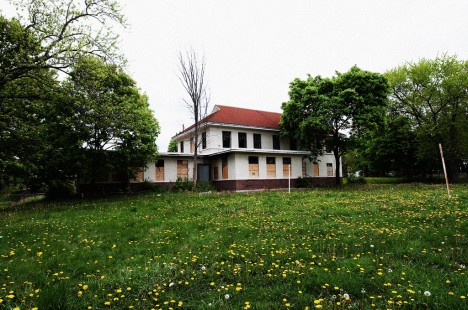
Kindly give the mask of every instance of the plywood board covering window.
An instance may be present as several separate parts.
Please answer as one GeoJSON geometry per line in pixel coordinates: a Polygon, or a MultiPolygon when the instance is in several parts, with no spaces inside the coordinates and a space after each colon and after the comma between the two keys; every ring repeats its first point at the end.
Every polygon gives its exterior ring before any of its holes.
{"type": "Polygon", "coordinates": [[[333,167],[332,163],[327,163],[327,176],[333,176],[333,167]]]}
{"type": "Polygon", "coordinates": [[[291,163],[291,158],[289,157],[283,157],[283,176],[284,178],[288,178],[289,176],[289,171],[291,163]]]}
{"type": "Polygon", "coordinates": [[[249,156],[248,161],[249,159],[249,176],[252,178],[258,178],[259,176],[259,170],[258,157],[256,156],[249,156]]]}
{"type": "Polygon", "coordinates": [[[158,160],[156,163],[156,173],[155,177],[157,182],[160,181],[158,182],[164,181],[164,160],[158,160]]]}
{"type": "Polygon", "coordinates": [[[228,179],[228,162],[227,158],[223,158],[222,161],[222,175],[223,179],[228,179]]]}
{"type": "Polygon", "coordinates": [[[268,157],[266,158],[267,166],[267,177],[270,178],[276,178],[276,164],[275,157],[268,157]]]}
{"type": "Polygon", "coordinates": [[[319,167],[318,163],[315,163],[313,164],[314,168],[314,176],[319,176],[319,167]]]}
{"type": "Polygon", "coordinates": [[[213,171],[213,176],[214,180],[218,180],[219,178],[219,174],[218,161],[217,158],[214,162],[213,171]]]}
{"type": "Polygon", "coordinates": [[[177,160],[177,177],[184,178],[188,178],[188,161],[186,160],[177,160]]]}
{"type": "Polygon", "coordinates": [[[306,162],[302,162],[302,175],[303,177],[307,176],[307,167],[306,162]]]}
{"type": "Polygon", "coordinates": [[[138,182],[143,182],[144,180],[144,169],[142,168],[137,168],[135,172],[136,172],[135,175],[135,181],[138,182]]]}

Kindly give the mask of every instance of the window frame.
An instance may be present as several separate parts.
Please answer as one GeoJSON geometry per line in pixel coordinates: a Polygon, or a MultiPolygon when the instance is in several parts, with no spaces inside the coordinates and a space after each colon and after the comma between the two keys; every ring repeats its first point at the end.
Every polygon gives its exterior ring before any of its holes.
{"type": "Polygon", "coordinates": [[[253,135],[253,145],[254,149],[262,149],[261,136],[261,134],[255,133],[253,135]]]}

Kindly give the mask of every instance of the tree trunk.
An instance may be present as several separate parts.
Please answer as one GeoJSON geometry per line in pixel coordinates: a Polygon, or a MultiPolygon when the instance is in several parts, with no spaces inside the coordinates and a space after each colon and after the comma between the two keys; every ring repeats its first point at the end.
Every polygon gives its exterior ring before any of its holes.
{"type": "Polygon", "coordinates": [[[339,150],[334,149],[333,151],[335,159],[335,181],[336,185],[341,185],[340,167],[340,155],[338,151],[339,150]]]}

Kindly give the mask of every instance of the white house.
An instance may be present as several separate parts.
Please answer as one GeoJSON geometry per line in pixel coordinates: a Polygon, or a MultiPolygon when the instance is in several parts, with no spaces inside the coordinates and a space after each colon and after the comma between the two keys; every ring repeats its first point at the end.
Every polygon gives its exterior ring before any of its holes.
{"type": "MultiPolygon", "coordinates": [[[[209,115],[200,121],[199,136],[198,180],[203,181],[210,181],[216,189],[235,191],[258,189],[288,188],[288,178],[294,187],[297,178],[304,177],[309,177],[314,184],[331,184],[335,182],[334,156],[330,153],[326,153],[315,163],[311,163],[306,157],[307,151],[296,150],[289,140],[280,137],[280,129],[279,125],[281,113],[277,113],[226,106],[217,105],[209,115]]],[[[146,181],[158,183],[163,187],[168,187],[179,178],[192,178],[194,164],[193,160],[194,142],[194,124],[173,137],[178,143],[178,152],[174,153],[161,152],[157,161],[148,163],[146,170],[142,171],[135,182],[146,181]]]]}

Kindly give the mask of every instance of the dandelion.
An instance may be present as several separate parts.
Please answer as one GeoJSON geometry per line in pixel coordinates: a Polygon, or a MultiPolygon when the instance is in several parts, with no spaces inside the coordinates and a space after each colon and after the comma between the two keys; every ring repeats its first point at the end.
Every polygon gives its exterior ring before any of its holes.
{"type": "Polygon", "coordinates": [[[362,288],[361,291],[362,294],[365,294],[366,292],[364,288],[362,288]]]}
{"type": "Polygon", "coordinates": [[[170,287],[174,286],[174,282],[172,282],[169,284],[169,288],[170,287]]]}
{"type": "Polygon", "coordinates": [[[36,255],[39,257],[44,253],[42,252],[38,252],[36,255]]]}
{"type": "Polygon", "coordinates": [[[85,291],[88,289],[88,285],[83,285],[82,289],[85,291]]]}
{"type": "Polygon", "coordinates": [[[432,296],[431,295],[430,291],[425,291],[424,294],[424,296],[428,297],[432,296]]]}
{"type": "Polygon", "coordinates": [[[83,293],[80,289],[80,291],[78,291],[77,296],[80,297],[81,297],[83,293]]]}
{"type": "Polygon", "coordinates": [[[224,299],[230,299],[231,296],[228,294],[227,293],[224,297],[226,298],[224,299]]]}
{"type": "Polygon", "coordinates": [[[374,248],[374,245],[372,244],[369,246],[372,248],[374,248]]]}
{"type": "Polygon", "coordinates": [[[206,267],[202,265],[201,270],[204,271],[206,270],[206,267]]]}
{"type": "Polygon", "coordinates": [[[345,293],[344,295],[343,293],[343,297],[346,301],[350,300],[350,298],[349,294],[345,293]]]}

